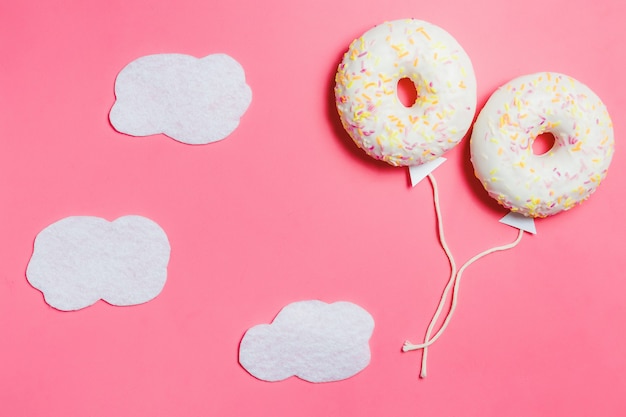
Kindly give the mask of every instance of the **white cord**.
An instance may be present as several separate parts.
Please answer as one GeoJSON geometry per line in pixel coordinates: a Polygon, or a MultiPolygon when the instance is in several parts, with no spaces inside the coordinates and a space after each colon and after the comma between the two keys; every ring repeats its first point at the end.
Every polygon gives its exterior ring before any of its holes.
{"type": "Polygon", "coordinates": [[[437,184],[433,175],[429,174],[428,176],[433,188],[433,194],[438,226],[439,236],[442,247],[448,258],[451,266],[451,274],[443,293],[436,311],[429,325],[425,336],[424,343],[416,345],[406,340],[402,348],[403,352],[422,349],[424,350],[422,358],[420,377],[424,379],[427,375],[427,360],[428,346],[432,345],[443,333],[447,327],[452,317],[457,305],[461,279],[462,275],[466,268],[481,258],[495,252],[510,249],[518,245],[523,236],[524,231],[520,229],[516,240],[512,243],[492,248],[484,251],[476,255],[467,261],[457,272],[455,262],[446,242],[443,231],[443,224],[440,207],[437,184]],[[453,288],[452,299],[451,305],[442,325],[435,335],[431,338],[432,332],[442,312],[451,288],[453,288]]]}
{"type": "MultiPolygon", "coordinates": [[[[451,271],[449,279],[444,290],[436,311],[429,325],[425,336],[424,343],[428,343],[433,330],[442,312],[449,293],[454,283],[457,270],[456,263],[450,250],[446,242],[445,238],[439,198],[438,187],[434,175],[428,173],[428,177],[431,183],[433,191],[433,196],[438,227],[439,240],[444,251],[449,260],[451,271]]],[[[426,375],[428,350],[428,344],[423,349],[423,353],[421,367],[421,372],[420,376],[425,379],[426,375]]],[[[407,351],[403,346],[403,351],[407,351]]]]}

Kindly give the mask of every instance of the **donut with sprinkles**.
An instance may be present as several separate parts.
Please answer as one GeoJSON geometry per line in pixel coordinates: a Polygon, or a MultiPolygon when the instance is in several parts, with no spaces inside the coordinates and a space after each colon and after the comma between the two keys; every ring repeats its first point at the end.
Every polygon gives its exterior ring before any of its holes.
{"type": "Polygon", "coordinates": [[[343,126],[356,144],[372,157],[395,166],[421,165],[439,157],[459,143],[469,129],[476,111],[476,79],[470,59],[458,42],[446,31],[428,22],[412,19],[386,22],[371,29],[351,43],[338,68],[335,79],[336,106],[343,126]],[[417,91],[417,100],[410,108],[401,103],[397,93],[398,83],[405,78],[411,79],[417,91]]]}
{"type": "Polygon", "coordinates": [[[509,82],[494,92],[480,113],[474,126],[470,142],[471,158],[476,175],[490,195],[506,208],[531,218],[546,217],[570,209],[586,199],[593,193],[606,176],[614,151],[614,138],[612,122],[605,106],[598,96],[585,85],[571,77],[557,73],[544,72],[519,77],[509,82]],[[546,133],[554,135],[554,145],[546,153],[539,155],[533,151],[532,142],[540,135],[546,133]]]}

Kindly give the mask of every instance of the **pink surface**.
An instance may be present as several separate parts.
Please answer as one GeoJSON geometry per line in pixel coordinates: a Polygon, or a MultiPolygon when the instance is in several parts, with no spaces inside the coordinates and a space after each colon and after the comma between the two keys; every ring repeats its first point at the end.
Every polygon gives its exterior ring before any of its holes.
{"type": "MultiPolygon", "coordinates": [[[[623,244],[626,176],[621,141],[626,111],[623,77],[624,5],[620,0],[593,2],[582,0],[505,2],[495,0],[422,2],[406,1],[199,1],[24,1],[0,5],[0,184],[4,197],[0,209],[0,415],[7,416],[294,416],[617,416],[626,414],[626,315],[623,244]],[[614,121],[617,146],[609,176],[589,201],[571,211],[538,222],[538,236],[527,236],[513,251],[492,255],[469,268],[464,277],[459,308],[447,332],[430,350],[428,379],[418,380],[420,352],[400,353],[404,339],[421,340],[448,275],[448,264],[437,240],[430,185],[425,182],[409,190],[406,170],[392,168],[367,158],[342,131],[332,103],[333,73],[350,41],[375,24],[405,16],[428,20],[450,31],[472,57],[478,79],[480,107],[495,87],[517,75],[545,70],[567,73],[588,85],[604,100],[614,121]],[[46,226],[68,215],[92,215],[113,219],[126,214],[141,214],[158,222],[169,234],[172,250],[168,281],[160,297],[139,307],[116,308],[102,302],[78,312],[64,313],[50,308],[24,278],[35,235],[46,226]],[[165,51],[201,56],[224,51],[243,64],[254,99],[239,128],[224,141],[204,146],[186,146],[163,136],[133,138],[117,133],[108,122],[115,76],[128,63],[141,56],[165,51]],[[369,311],[376,321],[370,367],[347,381],[316,385],[293,378],[279,383],[265,383],[250,376],[237,363],[238,344],[248,327],[269,322],[287,303],[307,299],[353,301],[369,311]]],[[[449,245],[460,263],[483,249],[514,240],[516,231],[496,221],[506,213],[491,200],[473,177],[466,139],[437,171],[449,245]]]]}

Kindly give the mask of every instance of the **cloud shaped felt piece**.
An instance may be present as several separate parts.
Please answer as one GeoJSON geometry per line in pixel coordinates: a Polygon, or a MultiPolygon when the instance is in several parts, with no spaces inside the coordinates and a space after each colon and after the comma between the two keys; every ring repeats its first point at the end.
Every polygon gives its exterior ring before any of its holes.
{"type": "Polygon", "coordinates": [[[179,54],[159,54],[141,57],[127,65],[117,76],[115,84],[116,101],[111,109],[109,117],[112,125],[117,131],[134,136],[144,136],[162,133],[178,141],[189,144],[206,144],[224,139],[238,127],[240,119],[250,105],[252,95],[250,87],[246,84],[244,70],[238,62],[226,54],[215,54],[200,58],[179,54]]]}
{"type": "Polygon", "coordinates": [[[370,314],[362,308],[349,302],[337,302],[330,304],[315,300],[292,303],[282,309],[271,324],[263,324],[253,327],[246,332],[240,344],[239,359],[241,365],[251,374],[257,378],[268,381],[278,381],[294,376],[310,382],[328,382],[346,379],[358,373],[369,364],[371,355],[369,345],[369,341],[374,328],[374,321],[370,314]]]}
{"type": "Polygon", "coordinates": [[[158,295],[165,284],[170,253],[170,246],[165,232],[153,221],[141,216],[123,216],[112,222],[96,217],[76,216],[63,219],[42,230],[35,239],[33,254],[27,268],[27,278],[31,285],[42,292],[47,303],[54,308],[65,311],[76,310],[89,306],[102,299],[112,305],[123,306],[145,303],[158,295]]]}

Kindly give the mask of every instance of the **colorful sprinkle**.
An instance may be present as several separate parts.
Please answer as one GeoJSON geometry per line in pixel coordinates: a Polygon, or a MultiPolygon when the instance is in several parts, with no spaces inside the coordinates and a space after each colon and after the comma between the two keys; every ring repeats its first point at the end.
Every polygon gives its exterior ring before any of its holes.
{"type": "Polygon", "coordinates": [[[544,73],[524,76],[511,81],[494,93],[481,112],[474,126],[471,141],[471,155],[476,175],[490,195],[506,208],[529,217],[546,217],[571,208],[588,198],[605,177],[614,151],[614,138],[611,120],[601,100],[586,86],[570,77],[555,73],[544,73]],[[545,154],[536,156],[531,145],[535,138],[544,133],[551,133],[555,138],[555,145],[545,154]]]}
{"type": "Polygon", "coordinates": [[[344,127],[356,144],[374,158],[396,166],[419,165],[439,157],[458,144],[470,127],[476,109],[476,82],[470,59],[444,29],[423,21],[405,19],[386,23],[373,28],[351,43],[337,71],[335,90],[337,109],[344,127]],[[408,78],[414,81],[417,91],[416,103],[409,107],[404,106],[398,98],[397,85],[401,78],[408,78]],[[438,68],[444,61],[446,65],[445,72],[438,68]]]}

